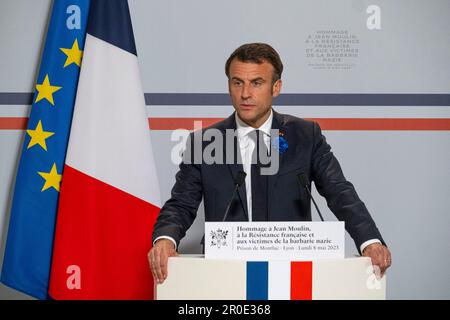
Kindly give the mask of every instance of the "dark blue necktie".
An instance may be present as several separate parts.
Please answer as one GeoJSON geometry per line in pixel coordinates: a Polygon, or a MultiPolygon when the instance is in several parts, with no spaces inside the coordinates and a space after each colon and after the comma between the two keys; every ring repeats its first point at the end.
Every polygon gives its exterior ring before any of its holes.
{"type": "Polygon", "coordinates": [[[261,175],[261,168],[262,166],[260,157],[263,155],[267,158],[268,151],[263,138],[263,132],[256,130],[249,133],[249,137],[255,142],[255,147],[252,154],[251,173],[251,182],[252,204],[252,221],[268,221],[268,212],[267,201],[268,197],[267,192],[267,175],[261,175]]]}

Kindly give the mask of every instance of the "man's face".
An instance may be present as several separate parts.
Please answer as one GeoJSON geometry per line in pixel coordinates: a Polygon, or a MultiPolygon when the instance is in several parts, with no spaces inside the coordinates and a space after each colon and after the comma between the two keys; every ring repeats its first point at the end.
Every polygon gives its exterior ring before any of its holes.
{"type": "Polygon", "coordinates": [[[256,128],[261,126],[269,117],[273,98],[279,95],[281,88],[281,80],[277,80],[273,85],[272,82],[274,72],[274,68],[269,62],[265,61],[260,64],[249,62],[244,62],[234,59],[231,63],[229,69],[229,91],[233,105],[237,113],[242,120],[249,125],[256,128]]]}

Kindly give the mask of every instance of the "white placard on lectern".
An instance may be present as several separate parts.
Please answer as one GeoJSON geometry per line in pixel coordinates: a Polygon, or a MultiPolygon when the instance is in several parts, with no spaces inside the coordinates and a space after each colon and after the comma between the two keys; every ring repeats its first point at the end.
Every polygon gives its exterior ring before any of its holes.
{"type": "Polygon", "coordinates": [[[345,254],[345,235],[344,222],[281,222],[272,221],[268,222],[205,222],[205,259],[227,259],[260,260],[284,260],[307,261],[318,259],[343,259],[345,254]]]}

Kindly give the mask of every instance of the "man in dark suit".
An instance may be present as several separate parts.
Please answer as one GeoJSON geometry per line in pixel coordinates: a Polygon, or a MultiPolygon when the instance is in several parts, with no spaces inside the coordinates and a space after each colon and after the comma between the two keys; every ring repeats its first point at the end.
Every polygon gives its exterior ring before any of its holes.
{"type": "MultiPolygon", "coordinates": [[[[229,91],[235,111],[229,118],[203,130],[203,133],[215,129],[225,137],[228,131],[235,132],[233,147],[224,146],[224,153],[235,152],[232,163],[212,163],[208,161],[195,161],[192,155],[194,134],[191,134],[170,198],[162,208],[154,228],[153,237],[154,246],[149,253],[149,260],[154,279],[161,284],[167,276],[167,263],[168,257],[177,255],[176,248],[195,218],[200,202],[204,199],[205,221],[221,221],[233,191],[235,180],[239,171],[245,171],[247,175],[226,217],[228,221],[311,221],[310,199],[305,189],[299,185],[298,178],[299,174],[314,182],[319,193],[326,198],[328,206],[340,221],[345,221],[346,230],[354,240],[359,252],[370,257],[382,276],[391,263],[391,255],[365,205],[359,198],[352,184],[346,180],[340,166],[317,123],[288,115],[279,114],[272,109],[272,100],[279,95],[282,83],[281,78],[283,67],[279,54],[269,45],[260,43],[244,44],[234,51],[226,62],[225,70],[228,78],[229,91]],[[274,174],[262,174],[263,162],[258,156],[265,154],[278,157],[274,174]]],[[[200,151],[204,151],[209,143],[202,141],[200,151]]]]}

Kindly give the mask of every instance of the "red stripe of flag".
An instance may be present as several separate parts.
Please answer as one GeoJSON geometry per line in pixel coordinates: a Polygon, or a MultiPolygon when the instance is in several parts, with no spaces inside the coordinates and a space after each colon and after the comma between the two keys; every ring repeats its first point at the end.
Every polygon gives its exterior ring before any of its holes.
{"type": "Polygon", "coordinates": [[[151,247],[151,239],[154,225],[159,209],[151,204],[85,174],[66,165],[64,169],[62,186],[60,199],[59,212],[64,211],[63,215],[58,214],[56,235],[53,256],[59,259],[54,259],[49,294],[53,299],[153,299],[153,280],[147,259],[147,254],[151,247]],[[79,267],[81,288],[70,288],[71,277],[70,266],[79,267]]]}
{"type": "Polygon", "coordinates": [[[312,300],[312,261],[297,262],[293,261],[291,264],[291,286],[290,284],[291,292],[291,300],[312,300]]]}

